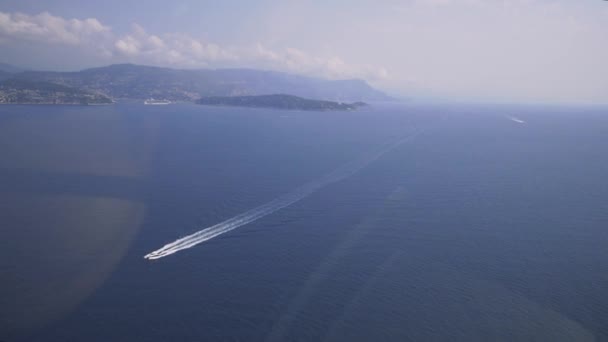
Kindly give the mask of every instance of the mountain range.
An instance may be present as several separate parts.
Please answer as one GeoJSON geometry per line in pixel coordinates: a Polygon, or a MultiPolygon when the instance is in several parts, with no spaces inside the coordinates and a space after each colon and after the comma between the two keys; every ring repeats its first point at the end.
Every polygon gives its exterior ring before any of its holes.
{"type": "Polygon", "coordinates": [[[108,66],[72,72],[36,71],[24,71],[5,65],[0,66],[0,102],[15,103],[16,94],[20,94],[23,101],[23,90],[29,86],[28,92],[42,96],[36,86],[40,85],[49,90],[49,84],[61,85],[61,89],[99,99],[105,98],[115,100],[131,99],[140,100],[149,98],[164,99],[172,101],[195,101],[203,97],[220,96],[249,96],[275,94],[286,94],[313,99],[342,102],[365,101],[381,101],[390,100],[389,96],[371,87],[366,81],[358,79],[342,80],[328,80],[279,72],[248,69],[208,69],[186,70],[127,64],[116,64],[108,66]],[[18,83],[20,90],[10,86],[18,83]],[[15,96],[9,97],[9,93],[15,96]]]}

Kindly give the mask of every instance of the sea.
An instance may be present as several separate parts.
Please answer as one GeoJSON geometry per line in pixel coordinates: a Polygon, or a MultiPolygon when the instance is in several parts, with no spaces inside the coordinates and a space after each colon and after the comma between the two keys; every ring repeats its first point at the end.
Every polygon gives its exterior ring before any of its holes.
{"type": "Polygon", "coordinates": [[[0,342],[134,341],[608,341],[608,108],[587,106],[504,105],[405,102],[400,104],[377,104],[351,112],[317,112],[217,107],[183,104],[160,106],[127,103],[105,106],[0,105],[0,342]],[[157,258],[143,258],[158,250],[157,258]]]}

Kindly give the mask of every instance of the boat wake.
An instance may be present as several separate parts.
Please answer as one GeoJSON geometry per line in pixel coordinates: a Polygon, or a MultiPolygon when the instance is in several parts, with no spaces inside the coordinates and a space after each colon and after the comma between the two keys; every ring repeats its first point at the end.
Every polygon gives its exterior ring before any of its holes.
{"type": "Polygon", "coordinates": [[[522,124],[525,124],[526,122],[518,118],[511,116],[507,116],[511,121],[522,124]]]}
{"type": "Polygon", "coordinates": [[[352,175],[388,152],[407,141],[411,140],[422,132],[419,131],[410,135],[386,144],[379,149],[342,166],[317,180],[307,183],[293,191],[277,198],[267,203],[238,215],[227,220],[206,228],[187,236],[181,238],[145,255],[144,258],[151,260],[158,259],[171,255],[182,250],[190,248],[242,226],[250,223],[273,213],[294,203],[306,197],[320,189],[328,185],[342,180],[352,175]]]}

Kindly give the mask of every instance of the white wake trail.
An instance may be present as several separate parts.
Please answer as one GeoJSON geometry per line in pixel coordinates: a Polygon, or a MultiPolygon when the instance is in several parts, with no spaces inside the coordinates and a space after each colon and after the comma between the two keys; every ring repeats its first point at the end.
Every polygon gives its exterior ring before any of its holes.
{"type": "Polygon", "coordinates": [[[511,116],[506,116],[512,121],[513,121],[517,123],[523,124],[527,123],[525,121],[515,117],[511,116]]]}
{"type": "Polygon", "coordinates": [[[368,154],[354,161],[344,165],[317,180],[308,183],[287,194],[279,197],[265,204],[245,212],[234,217],[189,235],[167,244],[159,249],[149,253],[143,257],[150,260],[157,259],[168,256],[182,250],[190,248],[225,233],[269,215],[298,201],[306,197],[320,189],[328,185],[342,180],[350,176],[401,144],[416,137],[421,132],[417,132],[409,136],[400,139],[392,143],[387,144],[377,151],[368,154]]]}

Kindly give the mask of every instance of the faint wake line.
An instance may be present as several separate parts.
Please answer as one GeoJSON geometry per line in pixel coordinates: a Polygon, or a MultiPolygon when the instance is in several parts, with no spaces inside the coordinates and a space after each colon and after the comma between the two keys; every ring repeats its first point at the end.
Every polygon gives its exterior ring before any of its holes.
{"type": "Polygon", "coordinates": [[[518,123],[523,124],[526,122],[522,120],[512,116],[507,116],[510,120],[518,123]]]}
{"type": "Polygon", "coordinates": [[[412,139],[421,133],[420,131],[391,143],[387,144],[381,149],[344,165],[317,180],[307,183],[293,191],[277,198],[267,203],[245,212],[234,217],[169,243],[158,249],[145,255],[144,258],[151,260],[161,258],[192,247],[225,233],[264,217],[292,204],[308,196],[318,190],[328,185],[342,180],[352,175],[391,150],[407,141],[412,139]]]}

